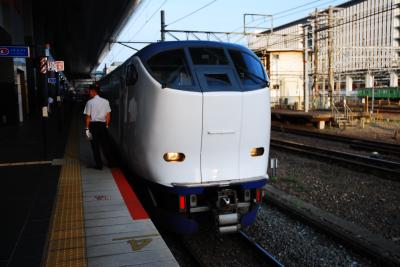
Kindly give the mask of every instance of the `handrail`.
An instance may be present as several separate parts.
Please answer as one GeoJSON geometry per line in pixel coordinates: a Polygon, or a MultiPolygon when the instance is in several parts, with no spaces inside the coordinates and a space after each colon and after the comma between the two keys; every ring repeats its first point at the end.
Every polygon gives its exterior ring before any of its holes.
{"type": "Polygon", "coordinates": [[[352,125],[353,121],[353,113],[349,106],[347,105],[346,101],[343,101],[343,109],[344,115],[333,103],[332,108],[332,115],[335,123],[340,127],[341,127],[341,124],[345,123],[345,126],[349,121],[352,125]]]}
{"type": "Polygon", "coordinates": [[[349,106],[348,106],[346,102],[344,104],[345,116],[348,121],[353,122],[353,113],[349,106]]]}
{"type": "Polygon", "coordinates": [[[332,106],[332,116],[334,117],[334,121],[337,122],[339,117],[340,113],[336,106],[335,105],[334,103],[332,106]]]}

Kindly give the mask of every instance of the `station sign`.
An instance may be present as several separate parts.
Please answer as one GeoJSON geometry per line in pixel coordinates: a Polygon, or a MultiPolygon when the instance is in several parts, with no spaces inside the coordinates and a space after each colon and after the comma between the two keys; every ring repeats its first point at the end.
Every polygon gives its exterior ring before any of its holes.
{"type": "Polygon", "coordinates": [[[56,71],[56,66],[55,61],[49,61],[51,60],[47,61],[47,67],[48,71],[56,71]]]}
{"type": "Polygon", "coordinates": [[[56,72],[60,72],[64,71],[64,61],[55,61],[56,68],[56,72]]]}
{"type": "Polygon", "coordinates": [[[14,57],[29,58],[30,56],[29,46],[0,46],[0,57],[14,57]]]}
{"type": "Polygon", "coordinates": [[[48,61],[47,63],[47,67],[49,71],[60,72],[64,71],[64,61],[48,61]]]}
{"type": "Polygon", "coordinates": [[[57,78],[48,78],[48,83],[51,84],[56,84],[57,80],[57,78]]]}

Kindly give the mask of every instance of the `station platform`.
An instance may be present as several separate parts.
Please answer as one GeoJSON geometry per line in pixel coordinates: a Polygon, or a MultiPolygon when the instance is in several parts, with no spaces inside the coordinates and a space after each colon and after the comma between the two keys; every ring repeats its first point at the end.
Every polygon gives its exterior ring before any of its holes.
{"type": "MultiPolygon", "coordinates": [[[[1,231],[3,237],[0,266],[143,266],[178,266],[177,262],[149,217],[120,169],[105,167],[101,170],[95,169],[90,143],[83,137],[82,122],[76,113],[66,136],[65,152],[62,157],[44,160],[39,160],[34,157],[22,158],[16,162],[0,163],[0,175],[2,179],[2,193],[10,192],[2,199],[6,217],[6,224],[1,231]],[[26,204],[18,206],[18,202],[26,204]]],[[[60,151],[51,155],[59,155],[60,151]]]]}
{"type": "Polygon", "coordinates": [[[276,119],[284,121],[296,120],[298,121],[300,120],[306,123],[308,122],[317,124],[317,128],[322,129],[325,127],[325,123],[333,119],[331,112],[327,111],[311,111],[307,112],[295,110],[281,109],[271,109],[271,115],[273,119],[276,119]]]}
{"type": "Polygon", "coordinates": [[[63,156],[70,118],[69,110],[65,109],[63,114],[52,113],[44,127],[40,117],[31,115],[25,118],[24,124],[13,124],[0,126],[0,199],[1,221],[0,234],[1,238],[0,247],[0,266],[19,266],[40,266],[47,237],[48,229],[52,213],[54,200],[57,192],[58,181],[61,169],[60,160],[63,156]],[[47,133],[46,148],[43,144],[43,129],[47,133]]]}
{"type": "MultiPolygon", "coordinates": [[[[294,121],[305,124],[310,123],[314,124],[318,129],[324,129],[327,122],[331,122],[334,119],[332,114],[330,111],[310,110],[309,112],[305,112],[300,110],[278,109],[271,109],[271,116],[273,120],[277,120],[289,122],[294,121]]],[[[354,118],[369,118],[369,113],[365,112],[352,112],[354,118]]]]}

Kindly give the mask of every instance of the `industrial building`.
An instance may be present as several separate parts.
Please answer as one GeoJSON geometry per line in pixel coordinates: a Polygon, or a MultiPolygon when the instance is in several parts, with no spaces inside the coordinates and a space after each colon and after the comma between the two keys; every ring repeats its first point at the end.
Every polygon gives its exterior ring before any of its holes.
{"type": "Polygon", "coordinates": [[[398,87],[398,83],[400,67],[400,13],[399,0],[353,0],[340,5],[322,10],[316,10],[306,17],[269,30],[260,35],[250,39],[249,46],[263,58],[265,64],[271,80],[271,101],[277,104],[286,104],[298,109],[303,106],[305,93],[310,95],[309,107],[330,108],[332,91],[335,97],[355,95],[355,91],[360,88],[398,87]]]}

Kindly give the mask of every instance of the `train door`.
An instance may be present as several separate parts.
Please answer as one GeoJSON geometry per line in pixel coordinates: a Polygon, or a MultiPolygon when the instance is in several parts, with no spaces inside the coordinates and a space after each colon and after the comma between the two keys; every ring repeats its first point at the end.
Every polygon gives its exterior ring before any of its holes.
{"type": "Polygon", "coordinates": [[[125,80],[126,89],[125,110],[125,120],[124,127],[127,151],[128,158],[134,158],[131,149],[134,145],[133,141],[135,125],[136,121],[137,107],[135,100],[135,85],[138,80],[138,73],[135,66],[132,61],[127,67],[126,71],[125,80]]]}
{"type": "Polygon", "coordinates": [[[121,141],[120,138],[120,130],[121,126],[120,121],[120,98],[119,83],[120,83],[119,79],[116,75],[112,75],[110,78],[110,85],[109,85],[111,92],[111,103],[110,101],[111,107],[111,122],[113,125],[113,130],[111,133],[114,139],[119,145],[121,141]]]}
{"type": "Polygon", "coordinates": [[[125,82],[125,76],[127,75],[124,75],[120,77],[120,89],[119,87],[120,93],[120,104],[121,102],[120,109],[120,128],[120,138],[121,142],[120,144],[125,155],[129,154],[128,153],[128,146],[127,141],[126,134],[127,128],[126,130],[127,122],[127,109],[128,93],[128,89],[125,82]]]}
{"type": "Polygon", "coordinates": [[[199,67],[195,69],[203,94],[203,127],[201,157],[201,164],[202,182],[208,182],[224,180],[239,179],[239,149],[241,125],[241,114],[242,98],[239,86],[231,68],[218,66],[220,67],[199,67]]]}

